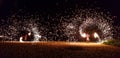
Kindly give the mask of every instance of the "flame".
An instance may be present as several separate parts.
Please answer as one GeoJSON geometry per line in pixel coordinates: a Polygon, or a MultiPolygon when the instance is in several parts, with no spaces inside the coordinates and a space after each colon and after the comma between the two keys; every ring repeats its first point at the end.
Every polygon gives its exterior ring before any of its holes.
{"type": "Polygon", "coordinates": [[[100,43],[101,40],[98,34],[95,32],[94,35],[95,38],[99,38],[98,39],[100,43]]]}
{"type": "Polygon", "coordinates": [[[84,33],[82,34],[80,35],[85,38],[87,36],[86,33],[84,33]]]}
{"type": "Polygon", "coordinates": [[[80,29],[79,32],[81,36],[85,38],[86,37],[87,37],[86,33],[84,33],[83,34],[82,29],[80,29]]]}
{"type": "Polygon", "coordinates": [[[23,37],[20,37],[19,41],[22,42],[23,42],[23,37]]]}
{"type": "Polygon", "coordinates": [[[29,37],[31,34],[31,32],[29,32],[28,35],[29,37]]]}
{"type": "Polygon", "coordinates": [[[95,38],[99,38],[99,36],[95,31],[94,36],[95,38]]]}

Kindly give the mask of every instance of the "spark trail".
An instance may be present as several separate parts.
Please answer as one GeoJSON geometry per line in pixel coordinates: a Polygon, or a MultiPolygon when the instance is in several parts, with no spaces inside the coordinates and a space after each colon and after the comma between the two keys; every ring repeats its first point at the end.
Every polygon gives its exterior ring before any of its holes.
{"type": "MultiPolygon", "coordinates": [[[[20,10],[12,15],[5,18],[8,21],[6,21],[3,19],[0,20],[1,24],[0,22],[0,35],[3,35],[7,37],[12,38],[13,41],[17,40],[18,41],[20,37],[30,32],[34,35],[33,41],[42,41],[51,40],[55,41],[53,40],[72,41],[81,41],[82,37],[81,33],[82,34],[85,34],[83,35],[84,37],[86,33],[91,35],[90,36],[92,39],[92,34],[96,31],[99,36],[99,40],[95,40],[97,41],[105,39],[112,39],[113,35],[112,33],[113,31],[113,27],[112,25],[113,21],[111,17],[103,12],[100,12],[94,9],[76,9],[71,11],[72,14],[69,14],[65,16],[63,15],[56,14],[56,15],[57,16],[53,17],[49,15],[44,17],[42,14],[36,14],[36,12],[31,14],[29,12],[22,10],[20,10]],[[23,13],[23,15],[20,14],[23,13]]],[[[70,11],[64,11],[68,13],[70,11]]],[[[6,40],[1,40],[4,41],[6,40]]],[[[9,38],[8,40],[10,40],[9,38]]]]}

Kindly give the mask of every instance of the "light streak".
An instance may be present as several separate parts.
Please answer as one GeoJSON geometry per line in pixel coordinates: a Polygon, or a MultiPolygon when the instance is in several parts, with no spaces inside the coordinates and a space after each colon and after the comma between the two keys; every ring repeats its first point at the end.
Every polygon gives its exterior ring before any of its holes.
{"type": "Polygon", "coordinates": [[[99,36],[95,31],[94,36],[95,38],[99,38],[99,36]]]}
{"type": "Polygon", "coordinates": [[[98,38],[99,43],[101,40],[98,34],[95,32],[94,35],[95,38],[98,38]]]}
{"type": "Polygon", "coordinates": [[[87,37],[86,33],[84,33],[80,35],[85,38],[86,37],[87,37]]]}
{"type": "Polygon", "coordinates": [[[23,42],[23,37],[20,37],[19,41],[22,42],[23,42]]]}

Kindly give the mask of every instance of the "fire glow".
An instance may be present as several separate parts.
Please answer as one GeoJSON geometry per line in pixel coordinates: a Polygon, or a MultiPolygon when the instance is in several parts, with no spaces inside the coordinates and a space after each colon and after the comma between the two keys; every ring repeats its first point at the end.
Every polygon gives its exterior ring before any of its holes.
{"type": "Polygon", "coordinates": [[[20,37],[19,41],[22,42],[23,42],[23,37],[20,37]]]}
{"type": "Polygon", "coordinates": [[[82,34],[80,35],[85,38],[87,36],[86,33],[84,33],[82,34]]]}
{"type": "MultiPolygon", "coordinates": [[[[57,15],[56,18],[48,16],[45,18],[43,18],[45,17],[40,15],[35,12],[35,14],[33,13],[29,14],[28,15],[26,11],[25,10],[25,14],[22,15],[18,14],[14,14],[10,16],[9,15],[6,19],[8,18],[8,24],[6,24],[4,21],[4,17],[1,22],[2,26],[0,26],[0,30],[1,34],[0,35],[2,35],[6,36],[7,38],[7,39],[2,37],[3,36],[0,36],[1,38],[4,38],[0,40],[5,41],[9,41],[7,40],[15,41],[17,40],[22,41],[26,41],[25,38],[25,37],[29,36],[29,39],[31,36],[31,40],[28,41],[44,41],[48,40],[52,41],[56,40],[54,41],[81,41],[83,40],[79,39],[80,37],[85,38],[85,39],[90,37],[92,36],[100,41],[101,40],[108,39],[113,37],[113,29],[112,22],[113,24],[112,18],[107,15],[103,12],[99,12],[95,9],[76,9],[73,11],[71,11],[72,13],[67,15],[67,16],[56,14],[57,15]],[[93,31],[92,34],[94,35],[88,34],[90,31],[91,33],[90,29],[88,32],[86,30],[86,28],[89,29],[88,26],[89,27],[93,28],[90,26],[97,26],[97,29],[101,31],[93,31]],[[51,19],[48,21],[44,21],[44,19],[51,19]],[[23,39],[21,40],[20,37],[23,37],[23,39]],[[73,12],[75,14],[72,14],[73,12]],[[33,16],[30,15],[32,14],[33,16]],[[5,24],[7,25],[3,25],[4,24],[5,24]],[[18,19],[17,17],[18,15],[18,19]],[[27,15],[29,16],[26,16],[27,15]],[[15,18],[17,19],[14,19],[15,18]],[[22,20],[19,20],[20,19],[22,20]],[[57,23],[59,24],[56,24],[57,23]]],[[[22,11],[18,11],[17,13],[22,13],[22,11]]],[[[68,13],[70,12],[68,11],[67,11],[68,13]]],[[[92,28],[91,30],[93,30],[92,28]]],[[[24,11],[23,12],[24,14],[24,11]]]]}
{"type": "Polygon", "coordinates": [[[101,40],[98,34],[95,32],[94,35],[94,37],[98,39],[99,43],[101,40]]]}
{"type": "Polygon", "coordinates": [[[95,38],[99,38],[99,36],[95,31],[94,36],[95,38]]]}

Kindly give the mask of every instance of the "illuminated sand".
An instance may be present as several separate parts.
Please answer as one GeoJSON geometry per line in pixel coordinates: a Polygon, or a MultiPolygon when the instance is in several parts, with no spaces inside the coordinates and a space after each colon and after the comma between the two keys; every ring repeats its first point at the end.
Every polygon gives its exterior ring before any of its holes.
{"type": "Polygon", "coordinates": [[[52,41],[44,42],[45,41],[39,42],[17,42],[13,41],[15,42],[0,42],[0,58],[14,58],[12,57],[17,58],[119,58],[120,56],[120,48],[118,47],[111,46],[98,43],[84,42],[56,42],[52,41]]]}

